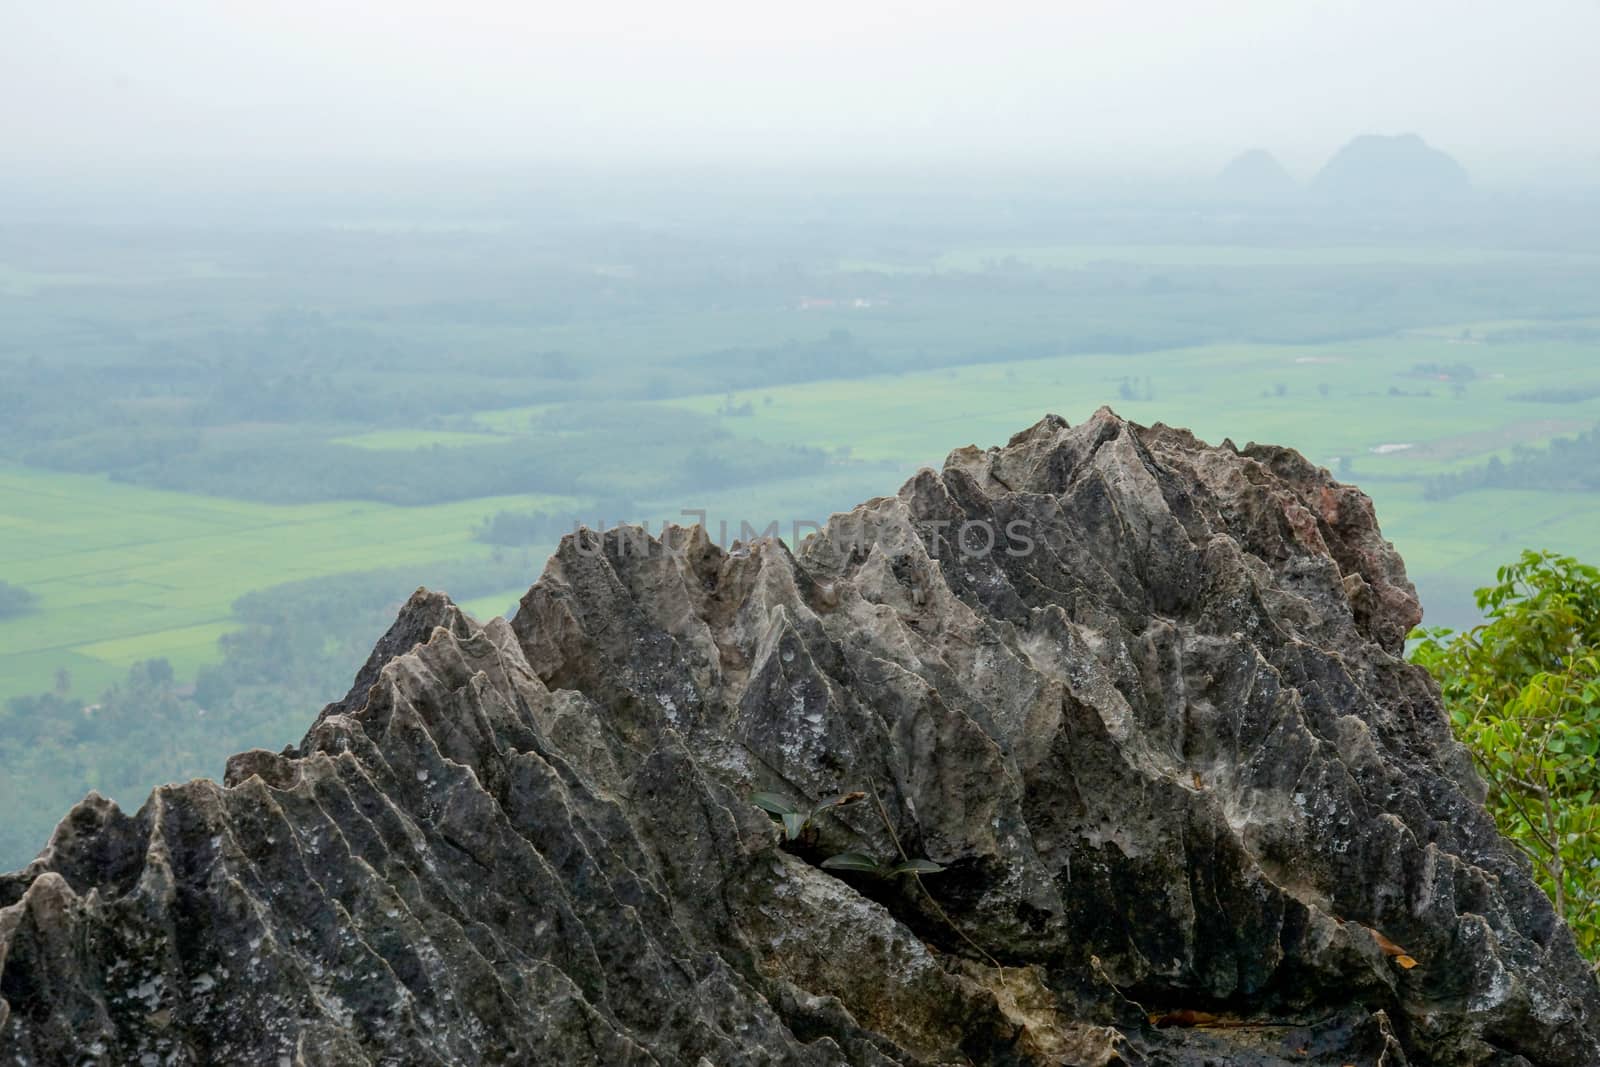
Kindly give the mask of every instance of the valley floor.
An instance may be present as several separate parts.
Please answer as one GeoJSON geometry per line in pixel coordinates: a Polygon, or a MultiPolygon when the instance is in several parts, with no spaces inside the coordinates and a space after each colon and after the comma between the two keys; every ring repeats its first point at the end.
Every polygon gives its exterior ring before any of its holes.
{"type": "MultiPolygon", "coordinates": [[[[0,623],[0,699],[48,690],[66,669],[70,691],[91,697],[138,661],[163,656],[184,676],[217,657],[217,638],[232,626],[231,603],[248,591],[289,581],[378,568],[416,567],[422,583],[433,560],[489,555],[472,526],[499,509],[568,510],[592,525],[619,520],[693,522],[687,513],[704,509],[713,533],[725,522],[730,541],[745,523],[760,531],[776,520],[782,532],[894,489],[920,465],[937,465],[953,446],[999,444],[1049,410],[1078,422],[1103,403],[1137,421],[1187,425],[1205,440],[1268,441],[1293,446],[1373,496],[1383,528],[1401,550],[1432,622],[1463,626],[1472,620],[1470,591],[1526,545],[1600,559],[1600,494],[1485,488],[1434,501],[1424,497],[1426,480],[1587,428],[1600,416],[1600,397],[1560,405],[1514,397],[1592,379],[1593,346],[1552,342],[1474,344],[1461,339],[1507,325],[1479,323],[1325,345],[1219,345],[1126,356],[1079,355],[975,364],[908,374],[817,381],[654,402],[653,407],[716,419],[735,437],[823,449],[829,460],[817,475],[689,497],[644,497],[630,516],[590,513],[584,500],[543,495],[481,498],[415,508],[364,502],[276,505],[136,487],[97,477],[0,466],[0,551],[11,579],[37,592],[40,610],[0,623]],[[1447,367],[1470,363],[1471,379],[1453,378],[1447,367]]],[[[373,433],[362,448],[475,447],[477,441],[559,447],[524,429],[530,409],[494,409],[474,418],[481,434],[373,433]]],[[[469,599],[479,615],[508,610],[522,589],[469,599]]],[[[534,545],[528,583],[551,544],[534,545]]]]}

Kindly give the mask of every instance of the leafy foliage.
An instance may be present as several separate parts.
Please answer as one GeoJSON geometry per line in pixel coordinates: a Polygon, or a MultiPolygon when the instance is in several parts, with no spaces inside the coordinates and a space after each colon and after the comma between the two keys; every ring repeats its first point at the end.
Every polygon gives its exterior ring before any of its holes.
{"type": "Polygon", "coordinates": [[[821,864],[822,868],[850,871],[888,877],[912,874],[931,874],[943,872],[944,868],[928,859],[912,859],[897,863],[883,863],[868,855],[857,852],[845,852],[826,859],[821,864]]]}
{"type": "Polygon", "coordinates": [[[1412,658],[1438,679],[1457,736],[1470,748],[1490,787],[1489,806],[1502,831],[1529,856],[1535,875],[1572,928],[1582,952],[1600,961],[1600,774],[1595,763],[1600,750],[1600,570],[1564,556],[1528,551],[1515,563],[1499,569],[1495,584],[1477,591],[1477,603],[1487,622],[1460,634],[1441,628],[1419,630],[1412,658]]]}
{"type": "MultiPolygon", "coordinates": [[[[783,795],[770,792],[758,792],[751,795],[750,802],[781,819],[787,841],[798,840],[809,825],[824,812],[866,799],[866,791],[852,791],[826,798],[808,812],[798,807],[783,795]]],[[[910,874],[915,875],[940,873],[944,868],[931,860],[903,857],[900,863],[884,863],[869,855],[853,851],[833,855],[820,863],[823,868],[891,877],[910,874]]],[[[892,825],[885,819],[885,824],[893,834],[892,825]]]]}
{"type": "Polygon", "coordinates": [[[865,797],[865,792],[853,791],[830,797],[822,801],[808,812],[797,807],[779,793],[759,792],[751,795],[751,802],[773,815],[777,815],[784,826],[786,840],[796,841],[816,818],[829,810],[859,801],[865,797]]]}

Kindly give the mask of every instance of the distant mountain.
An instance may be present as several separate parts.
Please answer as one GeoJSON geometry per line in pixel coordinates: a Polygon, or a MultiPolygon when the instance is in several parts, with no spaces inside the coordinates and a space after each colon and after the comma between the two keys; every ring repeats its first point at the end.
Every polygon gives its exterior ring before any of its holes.
{"type": "Polygon", "coordinates": [[[1312,187],[1317,194],[1334,200],[1366,202],[1411,202],[1455,198],[1470,193],[1471,184],[1467,171],[1451,156],[1428,145],[1416,133],[1394,136],[1367,135],[1358,137],[1343,147],[1318,173],[1312,187]]]}
{"type": "Polygon", "coordinates": [[[1300,189],[1296,182],[1272,154],[1262,149],[1253,149],[1236,156],[1217,176],[1215,182],[1217,192],[1229,198],[1250,200],[1281,199],[1292,195],[1300,189]]]}

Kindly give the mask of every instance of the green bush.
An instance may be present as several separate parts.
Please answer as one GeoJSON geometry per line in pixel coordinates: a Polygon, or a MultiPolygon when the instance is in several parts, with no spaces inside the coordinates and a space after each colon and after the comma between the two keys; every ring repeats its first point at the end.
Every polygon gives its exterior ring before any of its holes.
{"type": "Polygon", "coordinates": [[[1529,857],[1536,878],[1571,926],[1581,951],[1600,962],[1600,776],[1595,763],[1600,750],[1600,570],[1564,556],[1528,551],[1515,563],[1499,569],[1495,585],[1476,591],[1477,602],[1487,621],[1463,633],[1440,628],[1418,630],[1411,658],[1438,679],[1456,735],[1469,747],[1489,786],[1488,806],[1503,833],[1529,857]]]}

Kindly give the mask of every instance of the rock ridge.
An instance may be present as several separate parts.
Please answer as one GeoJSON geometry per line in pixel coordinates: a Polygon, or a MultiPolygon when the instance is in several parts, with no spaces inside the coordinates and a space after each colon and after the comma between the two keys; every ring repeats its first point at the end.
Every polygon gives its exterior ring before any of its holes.
{"type": "Polygon", "coordinates": [[[698,527],[577,533],[565,539],[512,618],[479,623],[435,591],[414,594],[343,698],[322,710],[299,746],[232,758],[223,779],[161,787],[135,815],[92,793],[66,816],[38,860],[0,879],[0,1062],[23,1064],[762,1064],[1525,1065],[1600,1065],[1600,991],[1562,923],[1481,808],[1482,787],[1449,731],[1433,682],[1401,657],[1421,609],[1367,497],[1286,448],[1205,444],[1179,428],[1135,425],[1104,409],[1076,428],[1050,415],[996,449],[963,448],[793,548],[774,538],[720,548],[698,527]],[[792,843],[749,798],[760,789],[809,805],[846,790],[875,795],[820,816],[792,843]],[[921,882],[822,868],[839,851],[891,858],[901,849],[945,868],[921,882]]]}

